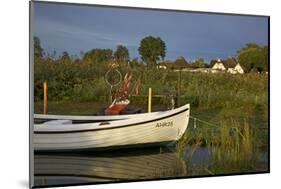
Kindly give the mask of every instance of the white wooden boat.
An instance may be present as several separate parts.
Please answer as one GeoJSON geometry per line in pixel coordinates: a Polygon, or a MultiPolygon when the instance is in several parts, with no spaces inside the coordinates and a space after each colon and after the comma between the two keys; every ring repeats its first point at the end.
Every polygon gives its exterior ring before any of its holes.
{"type": "Polygon", "coordinates": [[[173,110],[159,112],[149,113],[139,116],[135,115],[133,118],[121,120],[100,122],[93,123],[73,124],[69,120],[55,121],[50,123],[40,124],[34,124],[33,146],[36,151],[62,151],[66,150],[69,151],[93,149],[98,150],[104,149],[123,148],[148,145],[157,145],[172,141],[177,141],[184,133],[187,127],[189,119],[189,112],[190,106],[188,104],[173,110]]]}

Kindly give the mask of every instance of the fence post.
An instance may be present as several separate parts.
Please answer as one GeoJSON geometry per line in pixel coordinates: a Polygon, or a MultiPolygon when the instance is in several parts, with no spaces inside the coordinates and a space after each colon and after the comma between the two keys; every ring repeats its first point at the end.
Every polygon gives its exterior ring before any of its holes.
{"type": "Polygon", "coordinates": [[[151,111],[151,102],[152,90],[153,89],[149,88],[148,97],[148,113],[152,112],[151,111]]]}
{"type": "Polygon", "coordinates": [[[43,113],[46,114],[47,110],[47,85],[46,80],[44,80],[43,85],[43,94],[44,92],[43,97],[43,102],[44,100],[43,104],[44,108],[43,106],[43,113]]]}

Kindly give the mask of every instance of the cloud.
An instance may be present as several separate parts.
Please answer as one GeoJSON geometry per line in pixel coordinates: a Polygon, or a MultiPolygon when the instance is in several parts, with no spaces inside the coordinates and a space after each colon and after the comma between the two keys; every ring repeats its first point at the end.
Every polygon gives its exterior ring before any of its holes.
{"type": "Polygon", "coordinates": [[[133,44],[129,44],[129,43],[122,40],[116,35],[112,35],[114,34],[104,31],[98,31],[96,30],[83,27],[80,27],[77,25],[66,24],[65,22],[60,22],[55,20],[45,19],[41,19],[36,19],[35,22],[35,34],[38,35],[43,35],[56,37],[61,38],[61,37],[71,39],[77,40],[81,40],[81,42],[90,41],[100,45],[105,46],[107,45],[110,46],[118,44],[127,45],[135,45],[133,44]]]}

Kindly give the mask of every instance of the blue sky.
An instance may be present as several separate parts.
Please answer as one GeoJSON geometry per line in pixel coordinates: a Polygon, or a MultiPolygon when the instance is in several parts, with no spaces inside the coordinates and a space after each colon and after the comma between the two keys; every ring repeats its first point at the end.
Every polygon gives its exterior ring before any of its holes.
{"type": "Polygon", "coordinates": [[[130,58],[139,58],[138,49],[141,39],[149,35],[161,37],[165,41],[167,48],[166,59],[172,60],[180,56],[184,57],[188,60],[193,60],[197,58],[203,58],[207,61],[217,57],[224,58],[228,55],[236,56],[236,51],[249,42],[254,42],[260,45],[267,45],[268,41],[268,21],[266,17],[241,16],[193,13],[189,12],[179,12],[150,10],[130,9],[106,7],[86,6],[63,4],[55,4],[36,2],[34,4],[34,35],[38,36],[41,41],[41,45],[46,52],[51,54],[54,50],[59,54],[65,51],[72,55],[79,55],[81,51],[85,52],[93,48],[110,48],[114,50],[118,44],[125,45],[129,50],[130,58]]]}

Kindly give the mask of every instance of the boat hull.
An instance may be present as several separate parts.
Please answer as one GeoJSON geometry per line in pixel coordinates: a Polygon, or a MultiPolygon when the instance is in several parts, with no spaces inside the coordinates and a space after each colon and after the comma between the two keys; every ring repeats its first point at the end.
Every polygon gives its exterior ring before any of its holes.
{"type": "Polygon", "coordinates": [[[33,140],[34,148],[37,151],[65,151],[96,149],[94,150],[108,149],[121,148],[133,146],[155,145],[159,145],[159,143],[164,143],[168,141],[177,141],[184,133],[187,127],[189,119],[189,104],[182,107],[159,115],[157,116],[150,116],[149,114],[145,117],[141,117],[137,119],[131,119],[119,121],[113,121],[109,123],[101,124],[97,123],[87,124],[65,125],[44,125],[46,126],[35,125],[33,140]]]}

